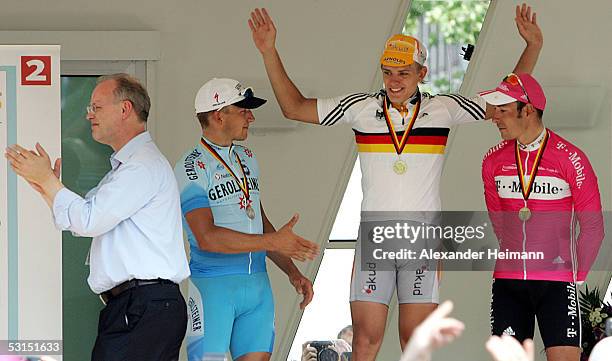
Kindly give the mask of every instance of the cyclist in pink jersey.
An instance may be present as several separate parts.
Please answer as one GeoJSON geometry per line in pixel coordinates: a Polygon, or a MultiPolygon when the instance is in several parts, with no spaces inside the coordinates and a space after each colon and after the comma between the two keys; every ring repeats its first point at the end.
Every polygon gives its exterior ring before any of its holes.
{"type": "Polygon", "coordinates": [[[483,160],[482,171],[486,203],[501,250],[521,254],[518,259],[497,260],[494,275],[491,321],[493,335],[509,334],[521,341],[534,336],[534,316],[537,318],[549,361],[578,360],[580,356],[580,317],[576,295],[576,282],[583,282],[596,257],[604,235],[600,196],[596,176],[586,155],[579,149],[544,126],[542,118],[546,103],[544,92],[536,80],[529,74],[509,74],[496,89],[480,93],[486,102],[495,107],[493,122],[499,129],[503,141],[488,151],[483,160]],[[577,238],[576,223],[581,228],[577,238]]]}

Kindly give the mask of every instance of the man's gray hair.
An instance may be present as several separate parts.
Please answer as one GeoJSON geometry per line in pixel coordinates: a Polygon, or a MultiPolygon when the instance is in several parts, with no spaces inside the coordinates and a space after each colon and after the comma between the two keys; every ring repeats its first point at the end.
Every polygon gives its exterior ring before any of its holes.
{"type": "Polygon", "coordinates": [[[136,78],[124,73],[117,73],[115,74],[105,75],[98,78],[97,84],[109,80],[115,80],[116,87],[113,92],[116,101],[128,100],[132,103],[135,113],[141,121],[146,122],[149,114],[151,104],[149,96],[146,89],[143,86],[136,78]]]}

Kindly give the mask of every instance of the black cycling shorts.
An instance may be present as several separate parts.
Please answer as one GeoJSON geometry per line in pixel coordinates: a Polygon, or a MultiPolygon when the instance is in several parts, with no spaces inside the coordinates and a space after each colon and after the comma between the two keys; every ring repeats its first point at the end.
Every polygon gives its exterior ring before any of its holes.
{"type": "Polygon", "coordinates": [[[525,339],[534,337],[535,318],[537,319],[538,325],[545,347],[562,346],[570,346],[581,347],[581,324],[576,284],[568,282],[531,280],[495,279],[492,288],[491,319],[491,331],[493,335],[511,335],[521,342],[525,339]]]}

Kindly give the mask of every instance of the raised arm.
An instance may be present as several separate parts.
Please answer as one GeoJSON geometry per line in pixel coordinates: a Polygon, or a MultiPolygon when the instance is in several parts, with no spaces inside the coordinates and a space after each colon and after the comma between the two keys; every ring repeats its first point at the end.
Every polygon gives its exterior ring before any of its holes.
{"type": "Polygon", "coordinates": [[[531,74],[536,64],[543,45],[543,36],[540,28],[537,23],[537,18],[536,13],[532,11],[531,7],[524,3],[520,6],[516,6],[516,15],[515,20],[518,31],[520,35],[525,41],[526,45],[513,71],[513,72],[518,74],[525,73],[531,74]]]}
{"type": "MultiPolygon", "coordinates": [[[[537,17],[536,13],[532,11],[531,7],[524,3],[516,8],[516,12],[515,21],[519,34],[525,41],[526,45],[517,62],[512,72],[518,74],[527,73],[531,74],[533,72],[543,45],[543,37],[542,32],[537,23],[537,17]]],[[[494,107],[488,103],[486,106],[486,115],[485,119],[491,119],[494,114],[494,107]]]]}
{"type": "Polygon", "coordinates": [[[316,99],[309,98],[305,98],[289,77],[285,70],[281,59],[275,46],[276,34],[276,29],[273,22],[266,9],[262,8],[251,11],[251,17],[248,21],[252,34],[253,42],[262,55],[267,74],[270,81],[277,100],[285,117],[294,120],[315,124],[319,124],[316,99]]]}

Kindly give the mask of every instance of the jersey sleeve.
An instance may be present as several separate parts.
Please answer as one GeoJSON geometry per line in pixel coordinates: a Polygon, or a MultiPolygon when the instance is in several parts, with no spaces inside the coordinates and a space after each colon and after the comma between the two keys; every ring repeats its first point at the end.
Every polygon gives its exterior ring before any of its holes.
{"type": "Polygon", "coordinates": [[[177,163],[174,169],[175,176],[179,187],[181,208],[183,215],[184,215],[195,209],[202,208],[210,208],[210,204],[207,191],[208,185],[208,181],[206,173],[197,170],[197,162],[201,160],[191,161],[186,159],[178,162],[177,163]]]}
{"type": "Polygon", "coordinates": [[[448,110],[450,125],[479,121],[485,119],[486,113],[486,103],[482,98],[478,96],[471,98],[467,98],[458,94],[439,94],[434,97],[448,110]]]}
{"type": "Polygon", "coordinates": [[[586,155],[578,149],[574,149],[569,152],[565,166],[567,181],[570,185],[576,218],[579,225],[579,232],[576,249],[578,265],[577,281],[584,281],[598,254],[604,235],[604,225],[602,212],[601,199],[596,175],[586,155]]]}
{"type": "Polygon", "coordinates": [[[498,192],[493,170],[493,162],[488,153],[484,158],[482,164],[482,178],[484,189],[484,195],[487,208],[495,234],[500,242],[503,238],[503,214],[500,199],[498,192]]]}
{"type": "Polygon", "coordinates": [[[317,107],[318,117],[320,125],[331,126],[342,123],[352,125],[354,122],[357,116],[365,107],[372,98],[373,94],[361,93],[355,93],[331,98],[321,98],[317,99],[317,107]]]}

